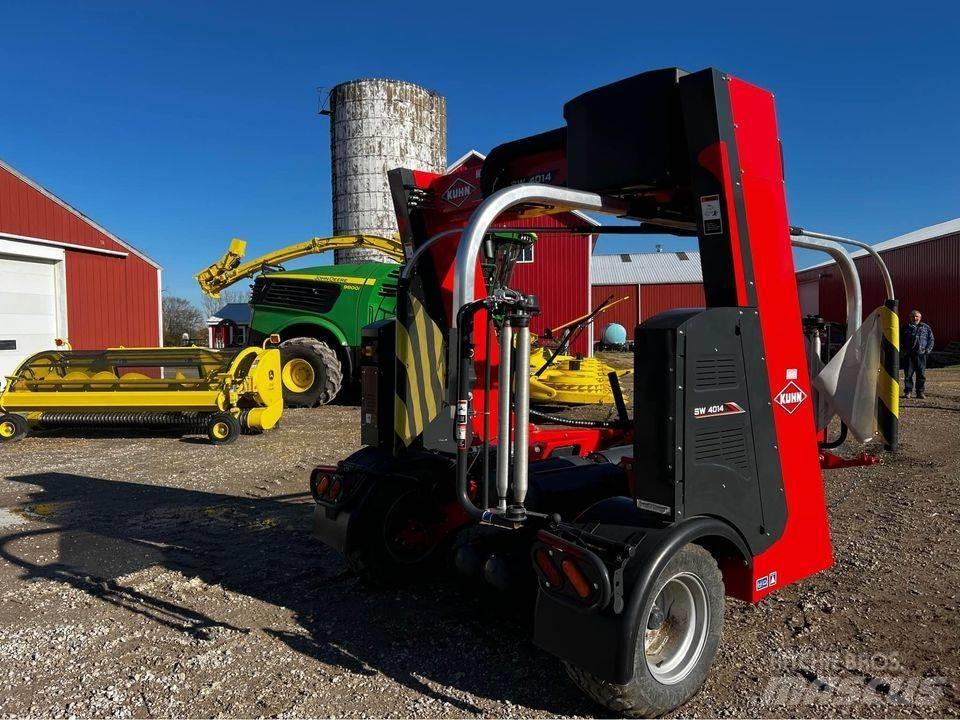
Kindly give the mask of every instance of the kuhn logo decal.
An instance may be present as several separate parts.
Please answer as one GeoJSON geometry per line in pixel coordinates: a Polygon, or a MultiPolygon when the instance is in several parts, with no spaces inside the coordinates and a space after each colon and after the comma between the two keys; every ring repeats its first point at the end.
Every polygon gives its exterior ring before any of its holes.
{"type": "Polygon", "coordinates": [[[443,200],[457,207],[461,206],[473,192],[477,188],[462,178],[457,178],[447,189],[441,196],[443,200]]]}
{"type": "Polygon", "coordinates": [[[775,402],[783,408],[787,413],[792,414],[797,410],[807,397],[807,395],[795,382],[791,381],[774,397],[775,402]]]}
{"type": "Polygon", "coordinates": [[[718,417],[745,413],[745,410],[738,404],[734,402],[726,402],[724,403],[694,407],[693,415],[695,419],[718,417]]]}

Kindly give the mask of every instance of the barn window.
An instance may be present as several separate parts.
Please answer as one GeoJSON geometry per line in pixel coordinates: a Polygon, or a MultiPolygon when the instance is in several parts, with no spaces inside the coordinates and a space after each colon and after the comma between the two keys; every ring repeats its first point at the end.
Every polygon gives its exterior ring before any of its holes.
{"type": "Polygon", "coordinates": [[[520,249],[518,256],[517,263],[534,263],[534,249],[533,245],[529,245],[520,249]]]}

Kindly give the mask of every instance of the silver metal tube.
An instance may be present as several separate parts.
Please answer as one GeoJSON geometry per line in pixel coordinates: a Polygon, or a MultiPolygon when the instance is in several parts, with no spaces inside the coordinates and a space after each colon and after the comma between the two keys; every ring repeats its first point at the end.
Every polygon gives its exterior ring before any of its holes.
{"type": "Polygon", "coordinates": [[[888,301],[895,299],[894,288],[891,275],[885,262],[877,251],[870,245],[861,241],[848,238],[811,231],[803,229],[801,236],[851,245],[865,250],[874,260],[878,266],[883,280],[888,301]]]}
{"type": "Polygon", "coordinates": [[[862,320],[862,292],[858,273],[855,264],[845,249],[832,241],[815,239],[810,237],[803,239],[792,237],[792,246],[816,250],[828,253],[836,262],[843,282],[846,297],[847,315],[847,329],[848,337],[860,327],[862,320]]]}
{"type": "Polygon", "coordinates": [[[524,203],[539,203],[561,208],[586,210],[622,216],[627,210],[627,204],[619,199],[606,197],[593,193],[566,188],[539,184],[520,184],[499,190],[482,202],[474,212],[460,240],[456,257],[453,294],[453,316],[464,305],[474,300],[476,263],[486,233],[498,216],[510,208],[524,203]]]}
{"type": "Polygon", "coordinates": [[[418,247],[406,261],[401,272],[401,278],[405,280],[409,278],[415,267],[417,262],[422,255],[439,240],[454,234],[462,232],[463,228],[454,228],[439,233],[431,237],[418,247]]]}
{"type": "Polygon", "coordinates": [[[501,510],[506,511],[507,497],[509,485],[510,451],[511,447],[510,436],[511,401],[511,358],[513,345],[512,336],[512,328],[505,323],[500,335],[499,398],[499,424],[496,479],[498,506],[501,510]]]}
{"type": "Polygon", "coordinates": [[[816,331],[807,337],[808,359],[808,367],[811,379],[817,375],[819,366],[822,362],[821,356],[822,344],[819,332],[816,331]]]}
{"type": "Polygon", "coordinates": [[[528,324],[517,328],[516,334],[515,367],[516,382],[513,456],[513,499],[516,504],[523,505],[528,489],[528,461],[530,384],[527,377],[530,361],[530,330],[528,324]]]}

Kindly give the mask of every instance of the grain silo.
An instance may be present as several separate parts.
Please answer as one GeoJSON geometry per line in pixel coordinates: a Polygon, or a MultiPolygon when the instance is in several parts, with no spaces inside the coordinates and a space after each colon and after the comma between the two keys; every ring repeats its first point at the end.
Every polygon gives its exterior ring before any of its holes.
{"type": "MultiPolygon", "coordinates": [[[[398,230],[387,181],[387,170],[400,167],[443,173],[446,165],[446,108],[443,96],[411,83],[385,79],[363,79],[339,84],[330,91],[332,184],[333,196],[333,230],[336,235],[361,233],[389,236],[398,230]]],[[[335,263],[390,260],[376,250],[338,250],[335,263]]]]}

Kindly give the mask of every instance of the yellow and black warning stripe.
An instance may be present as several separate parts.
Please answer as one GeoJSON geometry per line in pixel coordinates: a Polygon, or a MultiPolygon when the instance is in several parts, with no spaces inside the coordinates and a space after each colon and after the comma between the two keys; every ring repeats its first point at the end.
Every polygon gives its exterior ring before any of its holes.
{"type": "Polygon", "coordinates": [[[414,296],[410,295],[406,322],[397,317],[396,338],[397,374],[394,425],[397,434],[406,447],[423,432],[426,426],[439,415],[444,395],[445,363],[442,331],[430,317],[422,305],[414,296]]]}
{"type": "Polygon", "coordinates": [[[890,451],[896,451],[898,445],[899,399],[900,395],[899,374],[899,323],[896,300],[887,300],[883,307],[879,308],[880,325],[882,329],[880,366],[877,390],[877,418],[878,428],[883,439],[885,448],[890,451]]]}

